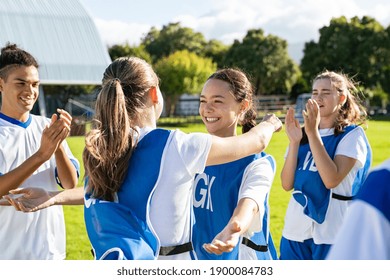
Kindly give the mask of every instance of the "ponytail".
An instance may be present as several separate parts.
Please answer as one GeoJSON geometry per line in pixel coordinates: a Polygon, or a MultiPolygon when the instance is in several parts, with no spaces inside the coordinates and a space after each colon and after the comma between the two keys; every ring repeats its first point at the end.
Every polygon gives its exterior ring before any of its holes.
{"type": "Polygon", "coordinates": [[[256,125],[257,112],[256,111],[253,107],[253,105],[251,105],[251,106],[245,113],[242,121],[240,122],[242,126],[242,133],[246,133],[247,132],[256,125]]]}
{"type": "Polygon", "coordinates": [[[94,197],[111,201],[114,200],[113,194],[117,192],[122,183],[127,172],[127,167],[134,145],[133,132],[130,125],[130,120],[127,112],[125,98],[119,79],[114,79],[103,86],[96,103],[96,118],[94,121],[94,128],[86,135],[86,146],[83,155],[83,159],[85,163],[89,178],[89,185],[94,187],[89,189],[94,197]]]}
{"type": "Polygon", "coordinates": [[[158,86],[158,78],[150,65],[145,61],[139,58],[133,57],[123,57],[115,60],[107,67],[103,75],[102,88],[98,96],[95,107],[96,114],[93,123],[93,127],[86,137],[86,144],[83,155],[86,176],[88,176],[88,187],[87,192],[96,198],[113,201],[124,180],[127,173],[129,161],[138,140],[138,132],[136,125],[142,117],[140,114],[145,107],[149,97],[148,93],[150,88],[158,86]]]}

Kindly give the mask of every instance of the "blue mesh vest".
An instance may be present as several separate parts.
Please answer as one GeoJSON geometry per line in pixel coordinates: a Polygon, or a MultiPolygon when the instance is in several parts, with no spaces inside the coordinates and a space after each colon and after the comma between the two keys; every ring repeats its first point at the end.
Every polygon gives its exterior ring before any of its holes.
{"type": "MultiPolygon", "coordinates": [[[[204,260],[208,259],[213,260],[238,260],[239,250],[238,244],[232,252],[224,253],[220,255],[210,254],[205,251],[202,246],[205,243],[210,243],[213,239],[226,225],[230,219],[238,202],[238,196],[245,169],[253,161],[261,157],[267,157],[275,169],[274,159],[261,152],[261,154],[253,155],[228,163],[206,167],[204,173],[196,175],[194,186],[194,207],[195,223],[193,227],[193,232],[192,239],[197,258],[204,260]]],[[[276,259],[276,252],[269,230],[269,213],[268,196],[264,203],[266,213],[264,214],[263,223],[263,230],[254,234],[248,242],[255,247],[261,246],[265,250],[256,252],[258,259],[276,259]]]]}
{"type": "MultiPolygon", "coordinates": [[[[304,207],[304,214],[320,224],[324,222],[330,200],[332,197],[332,191],[326,188],[316,168],[311,170],[310,166],[315,167],[314,159],[313,159],[310,148],[309,143],[307,143],[299,146],[297,167],[295,176],[293,196],[296,201],[304,207]]],[[[339,142],[351,131],[357,127],[354,125],[345,127],[344,132],[337,135],[330,135],[321,137],[324,147],[331,158],[334,159],[335,153],[339,142]]],[[[371,163],[371,149],[367,141],[367,158],[365,164],[357,173],[352,186],[352,196],[354,196],[358,192],[366,177],[371,163]]],[[[344,200],[352,199],[352,197],[344,197],[335,194],[333,197],[344,200]]]]}
{"type": "Polygon", "coordinates": [[[127,174],[122,185],[117,193],[117,198],[115,202],[106,201],[93,198],[87,193],[85,196],[84,216],[88,235],[95,254],[95,259],[106,259],[139,260],[156,259],[159,252],[159,241],[149,221],[148,212],[151,197],[153,193],[160,171],[161,158],[170,133],[170,131],[161,129],[154,129],[143,137],[134,150],[130,159],[127,174]]]}

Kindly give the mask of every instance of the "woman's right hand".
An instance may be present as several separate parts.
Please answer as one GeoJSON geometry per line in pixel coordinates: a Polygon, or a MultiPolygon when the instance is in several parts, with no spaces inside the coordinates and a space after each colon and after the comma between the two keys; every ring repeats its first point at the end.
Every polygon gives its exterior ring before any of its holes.
{"type": "Polygon", "coordinates": [[[301,141],[302,137],[303,136],[301,127],[298,120],[295,117],[295,111],[293,108],[289,108],[286,115],[285,122],[286,129],[286,133],[289,139],[290,143],[298,143],[301,141]]]}
{"type": "Polygon", "coordinates": [[[28,212],[34,212],[46,208],[55,204],[54,198],[49,194],[51,193],[42,188],[38,188],[30,187],[32,188],[15,189],[11,191],[9,195],[5,195],[4,197],[17,211],[28,212]]]}
{"type": "Polygon", "coordinates": [[[45,160],[48,160],[57,150],[62,143],[64,139],[68,136],[70,131],[71,117],[65,110],[58,109],[59,117],[55,114],[52,115],[50,125],[47,125],[42,132],[41,145],[38,151],[39,155],[45,160]]]}
{"type": "Polygon", "coordinates": [[[274,132],[278,132],[282,129],[283,125],[279,118],[274,114],[270,113],[268,113],[263,117],[262,122],[267,122],[273,125],[274,127],[274,132]]]}

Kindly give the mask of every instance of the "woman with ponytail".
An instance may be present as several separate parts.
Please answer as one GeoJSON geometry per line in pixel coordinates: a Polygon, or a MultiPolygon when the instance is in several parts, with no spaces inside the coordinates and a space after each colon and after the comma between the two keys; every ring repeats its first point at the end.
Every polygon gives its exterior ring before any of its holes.
{"type": "MultiPolygon", "coordinates": [[[[197,258],[205,260],[248,259],[277,259],[276,252],[269,230],[269,194],[274,178],[276,165],[273,157],[262,152],[227,163],[206,167],[203,173],[197,175],[194,184],[194,213],[195,219],[192,238],[197,258]]],[[[228,68],[217,71],[209,77],[203,88],[200,98],[200,105],[199,112],[208,131],[212,135],[226,138],[237,135],[237,125],[241,124],[243,135],[256,125],[256,112],[252,99],[253,91],[252,84],[241,70],[228,68]]]]}

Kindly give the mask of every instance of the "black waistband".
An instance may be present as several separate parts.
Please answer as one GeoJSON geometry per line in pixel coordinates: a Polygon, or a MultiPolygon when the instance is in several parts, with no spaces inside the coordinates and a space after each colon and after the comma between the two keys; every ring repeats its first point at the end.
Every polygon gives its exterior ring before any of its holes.
{"type": "Polygon", "coordinates": [[[166,256],[175,255],[194,250],[191,242],[189,242],[184,244],[173,246],[164,246],[166,247],[161,246],[160,248],[159,255],[166,256]]]}
{"type": "Polygon", "coordinates": [[[345,196],[333,193],[332,194],[332,198],[339,200],[346,201],[352,200],[355,197],[353,196],[345,196]]]}
{"type": "Polygon", "coordinates": [[[268,250],[268,246],[266,245],[258,245],[249,239],[245,237],[243,237],[242,240],[242,244],[243,244],[257,251],[262,252],[267,252],[268,250]]]}

